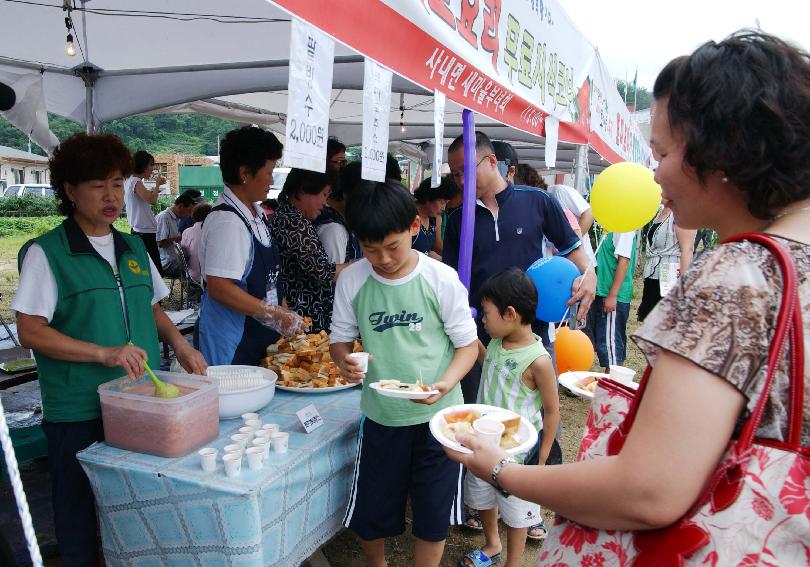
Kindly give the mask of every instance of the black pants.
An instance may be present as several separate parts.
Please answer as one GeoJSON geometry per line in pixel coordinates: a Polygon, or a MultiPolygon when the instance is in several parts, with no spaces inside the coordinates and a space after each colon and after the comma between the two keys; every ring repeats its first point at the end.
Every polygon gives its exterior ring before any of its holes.
{"type": "Polygon", "coordinates": [[[155,233],[143,233],[137,232],[133,229],[131,233],[141,238],[145,245],[148,253],[151,259],[161,276],[161,277],[165,277],[162,267],[159,250],[157,244],[155,233]]]}
{"type": "Polygon", "coordinates": [[[48,444],[48,460],[52,485],[52,497],[55,530],[62,567],[88,567],[96,561],[98,549],[96,512],[94,498],[89,481],[76,457],[76,453],[95,442],[104,440],[103,428],[101,419],[72,422],[50,422],[43,420],[42,425],[48,444]]]}
{"type": "Polygon", "coordinates": [[[649,278],[645,278],[643,282],[643,292],[641,301],[637,313],[637,318],[639,322],[643,322],[646,317],[653,309],[661,299],[660,290],[660,283],[659,279],[649,278]]]}

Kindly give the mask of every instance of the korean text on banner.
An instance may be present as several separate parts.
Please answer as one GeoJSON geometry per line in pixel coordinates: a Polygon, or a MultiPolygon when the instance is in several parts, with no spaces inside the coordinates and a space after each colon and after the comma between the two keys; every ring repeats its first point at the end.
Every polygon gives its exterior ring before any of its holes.
{"type": "Polygon", "coordinates": [[[334,41],[320,31],[306,23],[293,19],[291,30],[287,120],[286,125],[285,165],[321,172],[326,170],[326,144],[327,140],[334,53],[334,41]]]}
{"type": "Polygon", "coordinates": [[[435,188],[439,186],[441,182],[441,172],[443,155],[444,127],[444,120],[446,95],[437,90],[434,93],[434,124],[435,132],[433,166],[431,183],[431,187],[435,188]]]}
{"type": "Polygon", "coordinates": [[[387,151],[389,135],[389,119],[392,78],[392,72],[374,61],[366,57],[364,65],[363,116],[363,143],[361,175],[363,179],[374,181],[385,182],[387,151]]]}

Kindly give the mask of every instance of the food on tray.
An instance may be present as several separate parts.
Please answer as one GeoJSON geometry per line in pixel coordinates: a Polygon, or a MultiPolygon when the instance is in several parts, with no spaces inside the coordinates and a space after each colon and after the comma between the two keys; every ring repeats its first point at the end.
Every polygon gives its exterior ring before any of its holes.
{"type": "MultiPolygon", "coordinates": [[[[348,383],[340,376],[340,371],[331,358],[329,351],[329,336],[324,330],[319,333],[302,334],[289,338],[282,338],[276,343],[267,347],[267,357],[260,361],[260,365],[276,372],[279,377],[277,384],[281,386],[301,388],[325,388],[345,385],[348,383]]],[[[362,347],[355,341],[354,352],[362,351],[362,347]]]]}
{"type": "Polygon", "coordinates": [[[598,381],[598,377],[591,375],[592,376],[587,376],[574,384],[576,387],[586,391],[590,393],[594,393],[598,381]]]}
{"type": "Polygon", "coordinates": [[[379,388],[407,392],[415,392],[419,393],[423,392],[427,392],[431,390],[431,388],[419,383],[405,383],[398,380],[379,380],[379,388]]]}
{"type": "MultiPolygon", "coordinates": [[[[482,414],[474,410],[458,410],[443,414],[446,424],[443,429],[444,435],[449,439],[455,442],[457,433],[473,434],[474,431],[472,426],[473,422],[480,418],[482,414]]],[[[504,411],[487,414],[487,416],[502,422],[504,425],[504,430],[499,444],[502,449],[507,450],[519,446],[521,441],[518,433],[521,421],[520,416],[511,412],[504,411]]]]}

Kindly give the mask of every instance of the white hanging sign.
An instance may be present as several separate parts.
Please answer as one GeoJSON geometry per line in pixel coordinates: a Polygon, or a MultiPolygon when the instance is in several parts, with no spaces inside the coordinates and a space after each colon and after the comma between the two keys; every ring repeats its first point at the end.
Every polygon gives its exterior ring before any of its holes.
{"type": "Polygon", "coordinates": [[[389,118],[391,94],[392,72],[367,57],[364,66],[363,113],[363,138],[361,177],[367,180],[383,182],[385,178],[388,142],[389,136],[389,118]]]}
{"type": "Polygon", "coordinates": [[[545,163],[548,168],[552,168],[556,166],[557,149],[558,147],[559,119],[549,114],[545,119],[545,148],[544,155],[545,163]]]}
{"type": "Polygon", "coordinates": [[[294,19],[291,31],[287,115],[286,126],[285,165],[324,173],[326,167],[326,141],[327,141],[334,54],[334,41],[328,36],[306,23],[294,19]]]}
{"type": "Polygon", "coordinates": [[[662,262],[660,266],[659,277],[659,289],[661,297],[666,296],[676,284],[680,273],[680,263],[662,262]]]}
{"type": "Polygon", "coordinates": [[[434,138],[434,151],[432,171],[431,187],[435,188],[439,186],[441,182],[441,173],[443,154],[444,128],[444,120],[446,96],[443,92],[436,90],[434,93],[434,127],[435,131],[434,138]]]}

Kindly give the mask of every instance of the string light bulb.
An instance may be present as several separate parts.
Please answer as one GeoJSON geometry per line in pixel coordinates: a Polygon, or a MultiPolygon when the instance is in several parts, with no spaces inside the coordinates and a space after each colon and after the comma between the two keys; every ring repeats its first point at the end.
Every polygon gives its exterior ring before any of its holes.
{"type": "Polygon", "coordinates": [[[400,121],[400,133],[406,133],[406,127],[404,123],[404,93],[400,93],[400,106],[399,108],[401,112],[400,121]]]}
{"type": "Polygon", "coordinates": [[[73,39],[73,35],[68,33],[66,39],[65,53],[69,56],[75,56],[76,52],[73,39]]]}

